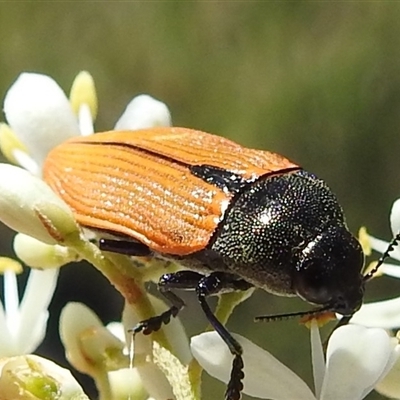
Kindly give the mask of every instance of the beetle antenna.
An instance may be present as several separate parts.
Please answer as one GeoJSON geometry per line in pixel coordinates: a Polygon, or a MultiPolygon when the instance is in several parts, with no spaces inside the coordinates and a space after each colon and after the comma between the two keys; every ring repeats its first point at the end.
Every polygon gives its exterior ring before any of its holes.
{"type": "Polygon", "coordinates": [[[388,246],[386,250],[379,259],[375,267],[374,267],[363,277],[363,281],[366,282],[373,278],[373,277],[382,265],[387,258],[390,257],[390,253],[394,250],[394,247],[398,246],[400,239],[400,232],[398,232],[391,241],[388,246]]]}
{"type": "Polygon", "coordinates": [[[322,313],[329,311],[331,311],[331,306],[325,306],[327,307],[323,307],[312,310],[281,314],[270,315],[262,316],[258,316],[253,319],[257,322],[263,321],[264,322],[279,321],[286,320],[298,317],[310,317],[317,316],[322,313]]]}

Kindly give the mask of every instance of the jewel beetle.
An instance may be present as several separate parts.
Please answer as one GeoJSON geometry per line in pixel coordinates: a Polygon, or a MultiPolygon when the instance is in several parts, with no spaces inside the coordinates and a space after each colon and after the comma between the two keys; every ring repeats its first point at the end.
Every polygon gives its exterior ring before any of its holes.
{"type": "Polygon", "coordinates": [[[82,226],[113,235],[114,239],[105,239],[100,242],[101,249],[137,256],[152,256],[181,263],[184,270],[171,274],[164,274],[159,280],[159,289],[172,304],[171,308],[159,316],[142,322],[134,328],[135,332],[151,333],[178,313],[184,304],[172,289],[195,290],[201,306],[209,321],[228,346],[233,356],[232,372],[225,395],[228,400],[239,399],[242,388],[243,364],[241,347],[214,315],[207,302],[207,296],[256,287],[280,296],[298,296],[322,310],[328,310],[350,317],[361,306],[364,289],[362,270],[364,259],[360,244],[348,230],[342,209],[333,193],[323,181],[282,156],[266,151],[250,149],[222,137],[190,129],[173,127],[160,127],[135,131],[113,131],[71,139],[52,150],[45,161],[43,175],[46,182],[71,208],[77,220],[82,226]]]}

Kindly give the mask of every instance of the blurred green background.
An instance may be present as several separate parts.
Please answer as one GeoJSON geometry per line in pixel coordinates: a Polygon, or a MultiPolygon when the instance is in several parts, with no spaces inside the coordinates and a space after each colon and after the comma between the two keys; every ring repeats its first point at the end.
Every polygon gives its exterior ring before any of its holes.
{"type": "MultiPolygon", "coordinates": [[[[100,104],[97,131],[111,129],[128,102],[135,94],[148,93],[169,104],[175,125],[196,128],[226,136],[246,145],[275,151],[284,154],[327,181],[345,209],[350,227],[355,233],[362,224],[377,236],[390,238],[388,219],[391,204],[400,194],[399,174],[400,162],[400,4],[395,2],[152,2],[60,2],[0,3],[0,95],[1,99],[21,71],[32,71],[50,74],[68,92],[73,79],[80,70],[90,70],[96,81],[100,104]]],[[[282,299],[263,293],[257,293],[249,300],[240,306],[229,323],[230,330],[245,335],[271,351],[311,384],[308,332],[295,321],[260,324],[253,324],[252,316],[309,308],[297,299],[282,299]]],[[[63,269],[52,307],[48,339],[38,351],[65,364],[57,332],[58,313],[66,301],[82,300],[97,311],[105,322],[118,319],[122,301],[98,273],[86,265],[73,265],[63,269]]],[[[190,305],[183,313],[184,323],[191,335],[201,331],[206,324],[193,295],[185,297],[190,305]]],[[[369,285],[367,299],[383,299],[399,293],[400,285],[392,279],[383,278],[369,285]]],[[[12,255],[12,232],[1,226],[0,250],[2,255],[12,255]]],[[[207,378],[204,399],[222,398],[223,385],[207,378]]],[[[91,394],[93,388],[88,380],[80,378],[91,394]]],[[[378,395],[372,394],[369,399],[379,399],[378,395]]]]}

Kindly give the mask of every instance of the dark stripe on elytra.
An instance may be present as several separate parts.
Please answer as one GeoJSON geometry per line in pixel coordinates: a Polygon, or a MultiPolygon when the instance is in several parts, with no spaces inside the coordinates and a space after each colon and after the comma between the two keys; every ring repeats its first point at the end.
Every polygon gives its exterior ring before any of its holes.
{"type": "Polygon", "coordinates": [[[80,142],[80,144],[91,145],[109,145],[137,150],[151,156],[162,159],[170,163],[175,163],[189,170],[192,175],[197,177],[207,183],[211,184],[224,192],[229,192],[233,194],[239,193],[248,183],[251,183],[258,179],[258,176],[251,180],[247,178],[247,180],[231,171],[218,167],[206,164],[202,165],[191,165],[168,156],[158,153],[154,151],[130,144],[115,142],[94,142],[80,142]]]}

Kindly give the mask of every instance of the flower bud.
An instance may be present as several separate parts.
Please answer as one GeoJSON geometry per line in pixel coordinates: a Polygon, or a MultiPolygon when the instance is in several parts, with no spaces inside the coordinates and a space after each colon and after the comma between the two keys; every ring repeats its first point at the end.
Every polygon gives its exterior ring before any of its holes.
{"type": "Polygon", "coordinates": [[[22,169],[8,164],[0,164],[0,191],[2,195],[0,198],[0,220],[12,229],[33,237],[41,241],[49,244],[62,243],[67,235],[79,234],[79,228],[74,219],[71,211],[67,205],[54,193],[46,183],[22,169]]]}
{"type": "Polygon", "coordinates": [[[59,245],[53,245],[47,244],[32,237],[21,233],[19,233],[14,238],[14,245],[13,243],[14,250],[19,259],[23,261],[28,266],[32,268],[44,269],[51,268],[58,268],[70,262],[79,261],[80,258],[75,251],[71,248],[59,245]]]}
{"type": "Polygon", "coordinates": [[[171,116],[168,107],[163,103],[155,99],[148,95],[139,95],[130,102],[123,114],[117,122],[115,126],[115,130],[135,130],[160,126],[171,126],[171,116]]]}
{"type": "Polygon", "coordinates": [[[80,371],[93,376],[98,370],[109,371],[118,369],[128,367],[129,361],[127,356],[123,352],[125,344],[118,339],[104,327],[102,323],[96,315],[89,308],[82,304],[71,302],[66,305],[62,311],[60,318],[60,335],[66,351],[67,358],[74,367],[80,371]]]}

